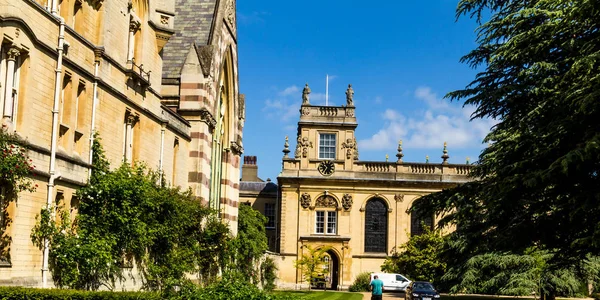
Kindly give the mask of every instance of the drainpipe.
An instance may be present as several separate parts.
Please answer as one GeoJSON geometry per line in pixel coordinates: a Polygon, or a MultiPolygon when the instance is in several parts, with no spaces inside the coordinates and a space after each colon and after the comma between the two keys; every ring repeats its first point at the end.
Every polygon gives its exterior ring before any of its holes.
{"type": "MultiPolygon", "coordinates": [[[[60,22],[59,29],[58,44],[57,53],[58,51],[57,65],[55,72],[55,81],[54,100],[52,114],[51,152],[50,156],[49,173],[47,200],[47,205],[46,209],[51,213],[51,218],[54,219],[53,201],[54,181],[62,176],[55,172],[58,128],[58,117],[59,109],[61,77],[62,69],[62,64],[64,41],[64,28],[65,24],[64,19],[59,18],[60,22]]],[[[47,289],[49,254],[49,240],[45,239],[44,244],[42,274],[42,287],[47,289]]]]}
{"type": "Polygon", "coordinates": [[[163,185],[162,184],[162,176],[164,175],[163,168],[164,145],[165,131],[166,127],[166,123],[163,123],[161,127],[161,131],[160,148],[159,167],[159,173],[161,177],[160,179],[159,177],[159,184],[163,185]]]}
{"type": "MultiPolygon", "coordinates": [[[[100,61],[103,49],[94,49],[95,58],[94,71],[93,94],[93,100],[90,131],[89,141],[90,145],[89,152],[89,164],[92,165],[93,161],[93,147],[95,128],[95,122],[96,110],[98,99],[98,77],[100,61]]],[[[90,179],[93,171],[91,167],[88,173],[88,182],[90,179]]]]}

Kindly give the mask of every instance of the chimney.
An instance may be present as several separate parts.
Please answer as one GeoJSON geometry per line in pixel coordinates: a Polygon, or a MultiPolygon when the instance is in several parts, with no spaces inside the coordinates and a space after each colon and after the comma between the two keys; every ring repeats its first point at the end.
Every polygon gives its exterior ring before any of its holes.
{"type": "Polygon", "coordinates": [[[255,182],[259,182],[262,181],[258,178],[258,174],[257,157],[255,156],[244,156],[244,162],[242,166],[242,176],[241,181],[255,182]]]}

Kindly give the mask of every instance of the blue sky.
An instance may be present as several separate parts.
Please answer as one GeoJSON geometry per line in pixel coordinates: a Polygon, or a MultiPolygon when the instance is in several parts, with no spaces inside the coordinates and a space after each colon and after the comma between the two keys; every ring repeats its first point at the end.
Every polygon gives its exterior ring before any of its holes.
{"type": "Polygon", "coordinates": [[[424,162],[427,154],[431,163],[441,162],[443,143],[447,141],[451,163],[464,163],[469,156],[475,162],[483,146],[482,139],[494,123],[490,120],[468,121],[473,108],[462,108],[462,104],[443,99],[447,92],[465,87],[475,77],[475,71],[459,61],[460,57],[475,47],[475,21],[464,18],[455,23],[455,10],[458,0],[384,1],[377,2],[330,0],[286,1],[261,0],[257,1],[238,1],[238,39],[240,92],[246,95],[246,119],[243,142],[246,155],[257,155],[260,177],[275,179],[281,170],[281,159],[285,135],[290,136],[290,147],[293,151],[303,84],[308,82],[311,88],[311,104],[324,104],[326,74],[330,75],[329,88],[330,105],[345,105],[345,89],[350,82],[353,86],[357,117],[359,125],[356,131],[361,160],[384,161],[386,153],[395,160],[397,141],[402,138],[405,162],[424,162]]]}

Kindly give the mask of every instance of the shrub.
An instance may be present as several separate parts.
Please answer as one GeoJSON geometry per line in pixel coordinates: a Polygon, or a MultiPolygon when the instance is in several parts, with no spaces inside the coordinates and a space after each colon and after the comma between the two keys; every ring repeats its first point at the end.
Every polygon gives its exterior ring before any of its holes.
{"type": "Polygon", "coordinates": [[[349,287],[349,291],[352,292],[364,292],[369,291],[370,281],[370,273],[368,272],[361,272],[356,278],[353,284],[349,287]]]}
{"type": "Polygon", "coordinates": [[[46,289],[40,289],[16,287],[0,287],[0,299],[23,300],[52,300],[56,299],[85,300],[93,299],[96,300],[131,300],[144,299],[155,300],[163,299],[159,294],[150,292],[96,292],[76,290],[46,289]]]}
{"type": "Polygon", "coordinates": [[[275,287],[274,281],[278,277],[276,273],[278,269],[273,259],[267,256],[261,265],[261,283],[264,290],[268,291],[272,291],[275,287]]]}

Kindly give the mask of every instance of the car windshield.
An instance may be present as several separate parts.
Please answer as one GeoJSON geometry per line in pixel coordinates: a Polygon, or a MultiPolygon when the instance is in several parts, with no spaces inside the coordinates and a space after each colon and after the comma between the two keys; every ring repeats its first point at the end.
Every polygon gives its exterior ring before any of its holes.
{"type": "Polygon", "coordinates": [[[413,290],[426,291],[433,291],[435,290],[433,286],[429,283],[415,283],[413,287],[413,290]]]}

